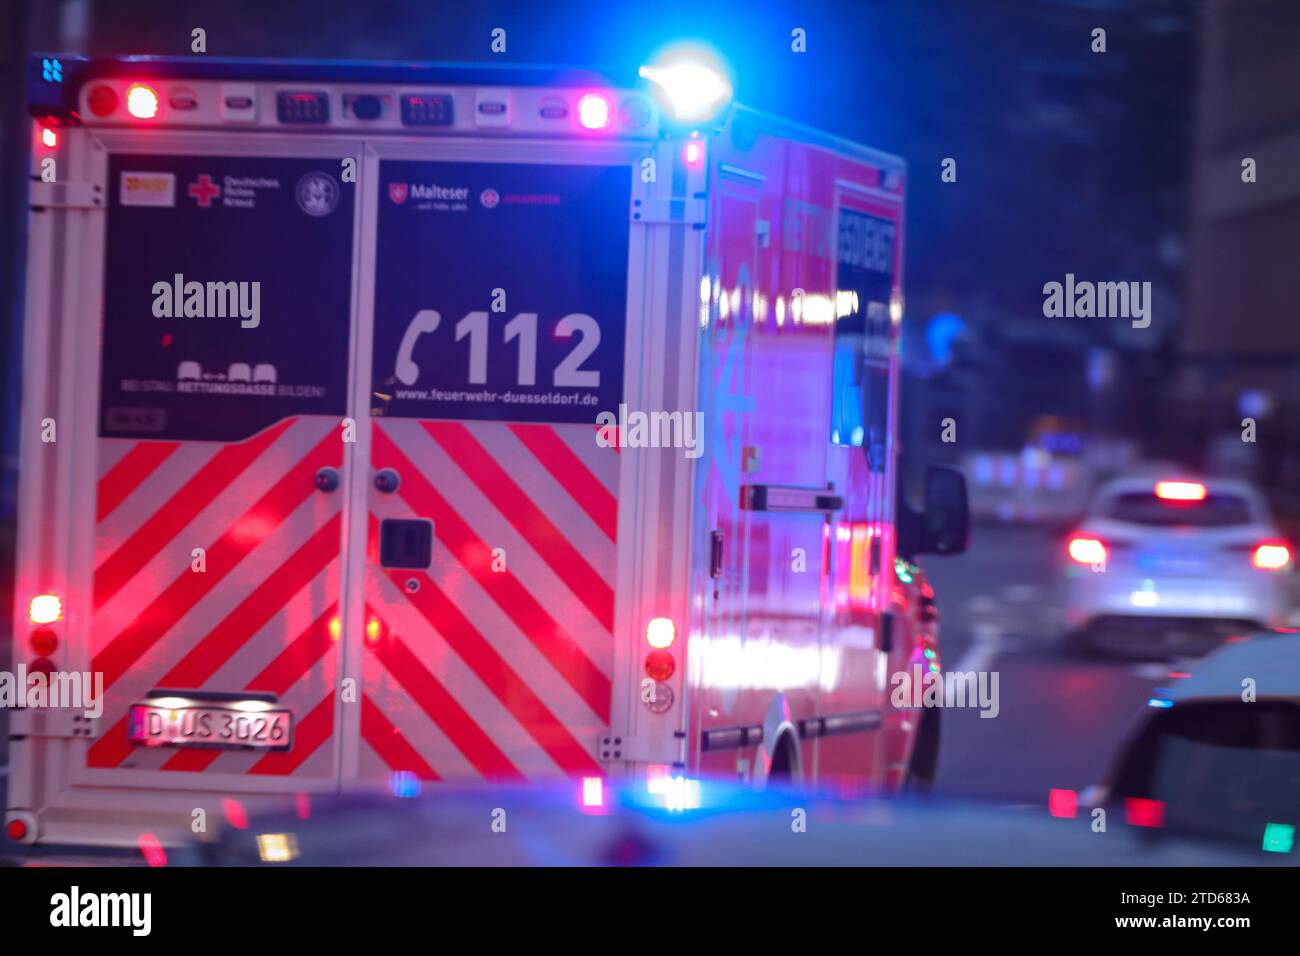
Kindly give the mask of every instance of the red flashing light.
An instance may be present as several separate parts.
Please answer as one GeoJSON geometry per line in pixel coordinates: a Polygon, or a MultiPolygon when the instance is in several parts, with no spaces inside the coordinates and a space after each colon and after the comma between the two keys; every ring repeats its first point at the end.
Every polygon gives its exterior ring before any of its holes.
{"type": "Polygon", "coordinates": [[[17,842],[25,839],[28,833],[28,828],[26,822],[21,819],[16,818],[10,820],[6,825],[6,834],[10,840],[17,842]]]}
{"type": "Polygon", "coordinates": [[[41,139],[42,143],[46,148],[53,149],[57,147],[58,143],[58,139],[57,132],[52,128],[48,127],[44,127],[41,132],[41,139]]]}
{"type": "Polygon", "coordinates": [[[127,91],[127,109],[131,116],[138,119],[152,119],[156,117],[158,111],[159,99],[157,93],[150,87],[140,84],[134,84],[127,91]]]}
{"type": "Polygon", "coordinates": [[[105,85],[99,85],[89,94],[87,102],[91,113],[98,117],[106,117],[117,109],[119,100],[118,95],[112,87],[105,85]]]}
{"type": "Polygon", "coordinates": [[[694,168],[698,168],[703,160],[704,153],[703,144],[697,141],[692,141],[687,143],[683,150],[683,161],[689,167],[694,168]]]}

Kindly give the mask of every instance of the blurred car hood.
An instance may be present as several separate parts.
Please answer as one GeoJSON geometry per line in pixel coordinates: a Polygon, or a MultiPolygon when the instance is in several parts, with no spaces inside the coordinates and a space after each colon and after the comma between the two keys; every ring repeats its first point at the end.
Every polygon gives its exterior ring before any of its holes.
{"type": "Polygon", "coordinates": [[[297,808],[252,817],[243,829],[229,828],[176,861],[202,865],[415,866],[600,866],[609,865],[728,866],[1224,866],[1293,864],[1296,858],[1241,847],[1197,841],[1160,831],[1128,827],[1113,813],[1107,832],[1093,833],[1087,809],[1074,819],[1052,818],[1044,808],[1014,808],[931,800],[844,799],[779,791],[756,792],[726,784],[692,784],[683,809],[667,810],[661,797],[645,793],[645,785],[616,787],[606,782],[600,807],[581,807],[580,785],[458,788],[440,784],[419,796],[402,798],[372,793],[297,800],[297,808]]]}

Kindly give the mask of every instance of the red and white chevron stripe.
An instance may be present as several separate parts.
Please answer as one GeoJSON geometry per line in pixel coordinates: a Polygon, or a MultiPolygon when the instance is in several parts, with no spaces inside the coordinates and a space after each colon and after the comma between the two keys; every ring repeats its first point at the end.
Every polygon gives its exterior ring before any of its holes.
{"type": "Polygon", "coordinates": [[[101,734],[88,750],[87,767],[97,771],[120,769],[333,778],[337,767],[335,728],[339,656],[337,615],[341,548],[341,495],[319,493],[313,479],[320,467],[341,467],[343,452],[337,421],[306,417],[285,420],[245,441],[230,444],[101,439],[91,634],[91,669],[103,672],[106,692],[101,734]],[[154,687],[183,689],[271,691],[297,715],[293,750],[283,753],[132,747],[126,736],[126,709],[154,687]],[[194,548],[205,548],[206,571],[192,570],[194,548]]]}
{"type": "Polygon", "coordinates": [[[593,753],[598,734],[610,725],[618,457],[616,450],[598,446],[591,426],[397,420],[375,420],[371,461],[375,469],[392,468],[402,477],[397,494],[371,494],[371,539],[366,580],[368,632],[363,668],[361,777],[376,778],[400,769],[426,779],[469,778],[512,779],[601,773],[593,753]],[[433,520],[433,563],[428,572],[380,568],[376,540],[379,520],[414,515],[433,520]],[[505,569],[494,569],[494,548],[504,551],[505,569]]]}

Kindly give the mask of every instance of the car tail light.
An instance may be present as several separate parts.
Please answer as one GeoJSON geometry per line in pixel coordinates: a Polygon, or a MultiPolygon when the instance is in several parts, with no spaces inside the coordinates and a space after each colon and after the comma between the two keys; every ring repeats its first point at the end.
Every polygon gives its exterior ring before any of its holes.
{"type": "Polygon", "coordinates": [[[33,652],[40,657],[48,657],[58,648],[58,637],[54,630],[48,627],[39,627],[32,632],[29,638],[29,644],[33,652]]]}
{"type": "Polygon", "coordinates": [[[117,92],[111,87],[106,85],[100,85],[90,92],[87,102],[90,110],[95,116],[102,118],[109,115],[117,109],[119,100],[117,92]]]}
{"type": "Polygon", "coordinates": [[[611,117],[611,110],[610,101],[604,96],[594,93],[585,94],[579,101],[578,108],[579,121],[584,128],[592,130],[599,130],[604,129],[609,125],[611,117]]]}
{"type": "Polygon", "coordinates": [[[138,119],[153,119],[158,113],[159,98],[155,90],[142,84],[134,84],[127,91],[127,109],[130,115],[138,119]]]}
{"type": "Polygon", "coordinates": [[[675,640],[675,626],[669,618],[657,617],[650,620],[647,625],[646,634],[647,641],[650,646],[657,649],[666,649],[672,646],[675,640]]]}
{"type": "Polygon", "coordinates": [[[1125,799],[1125,813],[1126,821],[1129,825],[1142,827],[1155,828],[1163,828],[1165,805],[1163,801],[1144,798],[1130,797],[1125,799]]]}
{"type": "Polygon", "coordinates": [[[33,623],[42,625],[54,623],[62,617],[62,605],[61,600],[58,596],[51,594],[42,594],[32,598],[29,605],[29,620],[33,623]]]}
{"type": "Polygon", "coordinates": [[[1274,570],[1286,567],[1291,562],[1291,553],[1286,545],[1278,543],[1262,543],[1253,551],[1252,562],[1255,568],[1274,570]]]}
{"type": "Polygon", "coordinates": [[[645,661],[645,670],[647,675],[656,681],[667,681],[675,671],[675,661],[671,654],[665,650],[654,650],[648,655],[645,661]]]}
{"type": "Polygon", "coordinates": [[[1066,789],[1054,789],[1049,790],[1049,812],[1053,817],[1064,818],[1073,818],[1077,816],[1078,796],[1077,791],[1066,789]]]}
{"type": "Polygon", "coordinates": [[[1159,499],[1171,501],[1203,501],[1207,495],[1206,485],[1198,482],[1180,481],[1160,481],[1155,484],[1155,494],[1159,499]]]}
{"type": "Polygon", "coordinates": [[[1104,563],[1107,557],[1107,551],[1105,546],[1100,540],[1090,537],[1076,536],[1070,539],[1068,546],[1068,552],[1071,559],[1080,564],[1092,565],[1104,563]]]}

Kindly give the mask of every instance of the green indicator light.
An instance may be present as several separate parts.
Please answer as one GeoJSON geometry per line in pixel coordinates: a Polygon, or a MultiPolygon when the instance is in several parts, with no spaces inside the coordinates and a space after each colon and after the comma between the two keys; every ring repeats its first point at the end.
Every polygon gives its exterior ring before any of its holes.
{"type": "Polygon", "coordinates": [[[1295,826],[1288,824],[1270,822],[1266,824],[1263,836],[1262,849],[1269,852],[1288,853],[1294,848],[1295,826]]]}

